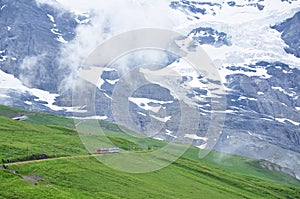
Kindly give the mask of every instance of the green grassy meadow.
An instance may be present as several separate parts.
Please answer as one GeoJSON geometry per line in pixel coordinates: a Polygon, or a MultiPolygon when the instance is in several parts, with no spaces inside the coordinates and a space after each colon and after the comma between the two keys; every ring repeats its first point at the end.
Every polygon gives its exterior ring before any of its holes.
{"type": "MultiPolygon", "coordinates": [[[[153,172],[138,174],[134,174],[118,171],[106,166],[94,157],[90,156],[90,152],[86,149],[74,128],[73,120],[66,118],[43,113],[39,113],[2,106],[0,106],[0,162],[5,169],[0,169],[0,198],[300,198],[300,182],[288,175],[264,169],[255,164],[259,160],[213,151],[203,159],[198,158],[199,149],[191,146],[183,156],[169,166],[153,172]],[[46,155],[44,161],[36,162],[24,162],[8,165],[7,162],[15,162],[38,159],[42,155],[46,155]],[[9,118],[19,115],[28,115],[29,121],[15,121],[9,118]]],[[[120,132],[116,125],[101,121],[100,124],[111,142],[121,148],[121,153],[131,150],[141,153],[145,153],[166,145],[166,142],[139,136],[134,137],[120,132]]],[[[102,140],[104,145],[107,137],[94,135],[93,139],[102,140]]],[[[86,126],[87,131],[93,131],[93,126],[86,126]]]]}

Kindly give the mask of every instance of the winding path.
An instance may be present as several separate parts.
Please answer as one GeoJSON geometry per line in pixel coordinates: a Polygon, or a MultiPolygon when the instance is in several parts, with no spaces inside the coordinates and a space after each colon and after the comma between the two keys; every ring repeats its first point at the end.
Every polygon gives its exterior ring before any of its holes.
{"type": "Polygon", "coordinates": [[[6,166],[15,165],[19,165],[32,163],[39,162],[49,161],[56,160],[65,159],[80,158],[93,157],[98,156],[103,154],[92,154],[90,155],[86,155],[70,156],[61,157],[53,158],[40,159],[36,160],[23,161],[17,162],[7,163],[3,164],[6,166]]]}

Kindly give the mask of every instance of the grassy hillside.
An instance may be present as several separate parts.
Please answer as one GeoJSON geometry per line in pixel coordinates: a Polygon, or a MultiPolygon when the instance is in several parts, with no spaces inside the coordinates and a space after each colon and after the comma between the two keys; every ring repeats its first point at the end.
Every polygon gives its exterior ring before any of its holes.
{"type": "MultiPolygon", "coordinates": [[[[48,158],[46,161],[12,165],[7,166],[9,170],[15,170],[15,174],[0,169],[0,198],[39,198],[43,197],[52,198],[279,198],[300,198],[300,182],[289,176],[262,168],[253,164],[258,160],[215,152],[211,152],[205,159],[198,159],[198,148],[191,147],[184,155],[171,165],[158,171],[144,174],[129,174],[111,169],[104,165],[93,157],[88,156],[89,152],[84,147],[74,128],[73,120],[48,114],[31,112],[0,106],[0,161],[7,162],[8,158],[11,162],[29,159],[48,158]],[[25,114],[29,116],[29,121],[14,121],[8,118],[25,114]],[[65,156],[65,159],[52,159],[50,158],[65,156]]],[[[136,150],[140,151],[153,150],[166,144],[166,142],[155,140],[148,138],[132,137],[119,131],[116,125],[105,122],[100,122],[112,142],[123,150],[136,150]]],[[[92,132],[93,126],[88,126],[87,130],[92,132]]],[[[96,139],[103,139],[99,135],[96,139]]]]}
{"type": "Polygon", "coordinates": [[[298,198],[300,191],[296,188],[273,184],[258,180],[250,177],[246,178],[233,175],[224,171],[210,167],[204,164],[181,158],[173,164],[166,168],[155,172],[143,174],[129,174],[113,170],[100,163],[93,158],[80,158],[76,159],[65,159],[11,166],[9,167],[15,170],[22,175],[32,179],[31,183],[23,180],[21,178],[5,172],[0,172],[0,177],[6,181],[0,185],[0,195],[6,198],[12,197],[39,198],[43,197],[62,198],[279,198],[298,198]],[[39,180],[33,180],[39,178],[39,180]]]}

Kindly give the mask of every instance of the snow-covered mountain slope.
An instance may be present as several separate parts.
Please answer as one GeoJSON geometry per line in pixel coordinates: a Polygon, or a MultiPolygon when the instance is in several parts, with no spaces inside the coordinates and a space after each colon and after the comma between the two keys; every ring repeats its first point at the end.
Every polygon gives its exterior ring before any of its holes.
{"type": "MultiPolygon", "coordinates": [[[[230,64],[249,63],[257,61],[267,61],[274,62],[279,60],[293,66],[297,66],[299,62],[295,57],[285,52],[287,45],[280,37],[280,33],[270,27],[277,24],[284,20],[293,16],[296,12],[300,10],[299,2],[288,3],[286,2],[277,1],[258,1],[258,4],[254,1],[240,1],[235,6],[231,6],[227,1],[217,5],[209,5],[210,9],[206,8],[206,10],[214,9],[214,13],[206,12],[192,12],[194,18],[188,18],[189,28],[211,28],[219,32],[224,32],[230,40],[231,44],[230,46],[226,45],[216,49],[215,46],[207,45],[202,46],[209,54],[212,59],[216,60],[216,66],[220,63],[230,64]],[[257,9],[254,5],[261,4],[265,6],[263,10],[257,9]]],[[[200,9],[203,5],[195,2],[183,1],[179,1],[178,4],[188,5],[190,4],[200,9]]],[[[171,7],[181,12],[182,12],[183,7],[171,7]]],[[[294,18],[294,24],[297,22],[297,14],[294,18]]],[[[186,26],[182,26],[182,28],[186,28],[186,26]]]]}
{"type": "Polygon", "coordinates": [[[201,118],[195,132],[187,132],[181,136],[192,140],[193,145],[205,148],[209,139],[206,134],[213,114],[211,90],[207,86],[209,80],[197,72],[183,58],[163,53],[137,52],[115,61],[113,67],[99,70],[95,76],[100,78],[97,83],[85,82],[86,89],[82,94],[87,100],[87,104],[72,108],[72,87],[75,76],[88,55],[93,51],[96,46],[120,33],[139,28],[162,28],[174,30],[196,41],[194,45],[202,47],[218,69],[221,81],[212,83],[225,86],[226,108],[222,111],[226,116],[224,126],[215,149],[227,152],[265,159],[292,169],[296,177],[300,178],[300,57],[300,17],[300,1],[280,0],[190,1],[185,0],[175,1],[128,1],[115,0],[108,3],[87,2],[82,0],[74,2],[63,0],[54,1],[50,0],[0,0],[0,7],[0,103],[24,108],[51,112],[71,116],[72,111],[85,118],[99,118],[114,121],[112,110],[112,101],[114,90],[127,72],[142,64],[154,63],[161,66],[154,69],[141,68],[136,78],[154,82],[140,87],[126,101],[129,105],[130,116],[134,122],[134,129],[157,139],[172,140],[179,139],[178,130],[181,117],[181,101],[199,112],[201,118]],[[92,115],[92,108],[87,106],[90,98],[96,98],[96,115],[92,115]],[[176,96],[166,85],[173,81],[179,85],[176,96]],[[180,75],[176,77],[167,75],[170,70],[180,75]],[[159,132],[151,133],[156,125],[160,127],[159,132]]]}
{"type": "Polygon", "coordinates": [[[72,112],[83,112],[77,107],[62,107],[55,105],[56,98],[60,95],[58,94],[53,94],[48,91],[35,88],[29,88],[24,85],[21,81],[10,74],[8,74],[0,70],[0,102],[4,105],[22,107],[31,110],[39,110],[49,112],[71,115],[72,112]]]}

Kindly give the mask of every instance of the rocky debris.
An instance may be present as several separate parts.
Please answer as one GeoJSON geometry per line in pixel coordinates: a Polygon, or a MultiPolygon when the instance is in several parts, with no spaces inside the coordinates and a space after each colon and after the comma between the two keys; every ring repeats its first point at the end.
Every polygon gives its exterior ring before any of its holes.
{"type": "Polygon", "coordinates": [[[260,166],[271,171],[275,171],[280,172],[287,174],[296,178],[296,175],[291,169],[282,167],[278,165],[264,160],[260,160],[259,163],[260,166]]]}

